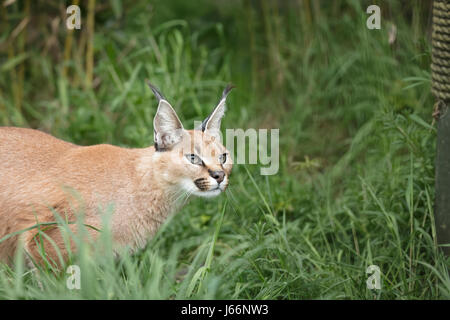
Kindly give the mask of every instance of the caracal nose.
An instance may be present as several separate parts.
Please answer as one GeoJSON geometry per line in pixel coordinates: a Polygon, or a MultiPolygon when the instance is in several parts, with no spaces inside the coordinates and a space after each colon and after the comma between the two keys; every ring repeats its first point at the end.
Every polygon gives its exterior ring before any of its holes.
{"type": "Polygon", "coordinates": [[[225,175],[224,171],[210,171],[210,176],[214,178],[217,182],[218,183],[220,184],[224,179],[225,175]]]}

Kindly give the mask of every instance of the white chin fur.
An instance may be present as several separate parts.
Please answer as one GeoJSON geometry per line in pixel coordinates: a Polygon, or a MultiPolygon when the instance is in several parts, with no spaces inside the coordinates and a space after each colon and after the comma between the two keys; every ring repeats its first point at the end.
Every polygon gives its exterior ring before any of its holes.
{"type": "Polygon", "coordinates": [[[207,198],[214,197],[218,196],[221,192],[221,190],[219,189],[214,189],[216,190],[202,191],[196,191],[192,193],[196,196],[203,197],[207,198]]]}

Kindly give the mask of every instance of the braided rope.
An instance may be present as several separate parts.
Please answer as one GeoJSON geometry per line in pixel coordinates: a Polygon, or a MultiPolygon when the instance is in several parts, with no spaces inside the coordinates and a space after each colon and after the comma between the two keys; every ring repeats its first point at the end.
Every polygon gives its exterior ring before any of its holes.
{"type": "Polygon", "coordinates": [[[432,92],[437,100],[436,106],[445,106],[450,99],[450,0],[433,0],[433,12],[432,51],[432,62],[431,66],[432,74],[432,92]]]}

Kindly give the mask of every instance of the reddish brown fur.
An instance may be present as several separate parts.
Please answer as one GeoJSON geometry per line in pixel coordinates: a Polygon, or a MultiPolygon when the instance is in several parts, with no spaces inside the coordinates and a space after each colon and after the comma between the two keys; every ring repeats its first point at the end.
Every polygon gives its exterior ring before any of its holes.
{"type": "MultiPolygon", "coordinates": [[[[32,226],[38,223],[55,221],[51,207],[70,220],[76,220],[81,211],[84,215],[84,223],[101,228],[101,217],[99,207],[105,208],[111,204],[115,205],[112,220],[112,233],[115,246],[141,247],[157,230],[168,214],[178,209],[182,205],[175,201],[182,189],[183,184],[200,177],[209,177],[208,168],[214,170],[223,169],[228,177],[232,167],[231,160],[222,166],[214,160],[216,156],[227,151],[220,143],[210,142],[208,134],[200,131],[185,131],[185,138],[170,151],[156,152],[154,147],[139,149],[127,149],[105,144],[85,147],[68,143],[36,130],[8,127],[0,127],[0,239],[6,235],[32,226]],[[205,167],[195,166],[185,161],[185,151],[194,147],[192,140],[195,136],[195,145],[205,156],[205,167]]],[[[31,256],[40,261],[36,242],[33,238],[38,231],[34,229],[22,234],[24,248],[31,256]]],[[[17,236],[0,243],[0,260],[7,261],[13,256],[19,240],[17,236]]],[[[55,242],[66,260],[68,255],[60,231],[54,227],[45,231],[55,242]]],[[[56,251],[50,243],[44,243],[48,258],[58,261],[56,251]]],[[[98,233],[90,228],[90,232],[95,240],[98,233]]],[[[72,251],[76,249],[72,243],[72,251]]],[[[77,230],[73,224],[72,229],[77,230]]]]}

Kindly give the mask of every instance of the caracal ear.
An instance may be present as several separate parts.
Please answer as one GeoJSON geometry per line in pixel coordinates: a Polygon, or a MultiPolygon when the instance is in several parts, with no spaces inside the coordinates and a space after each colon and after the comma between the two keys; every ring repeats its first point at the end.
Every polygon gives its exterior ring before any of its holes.
{"type": "Polygon", "coordinates": [[[229,84],[224,90],[221,98],[218,104],[214,109],[210,115],[203,121],[201,125],[201,129],[203,132],[207,132],[211,135],[219,139],[220,139],[220,131],[221,121],[225,113],[226,107],[226,99],[229,93],[234,87],[232,84],[229,84]]]}
{"type": "Polygon", "coordinates": [[[183,126],[176,113],[170,104],[158,90],[148,80],[147,83],[155,95],[159,102],[157,111],[153,121],[154,131],[154,137],[155,147],[156,151],[163,151],[171,148],[182,139],[183,134],[184,130],[183,126]]]}

